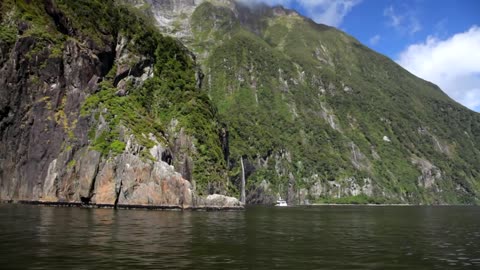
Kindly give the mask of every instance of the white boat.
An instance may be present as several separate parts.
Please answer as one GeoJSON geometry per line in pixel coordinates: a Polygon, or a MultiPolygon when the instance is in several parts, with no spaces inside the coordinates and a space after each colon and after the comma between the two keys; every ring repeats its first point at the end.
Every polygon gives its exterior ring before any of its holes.
{"type": "Polygon", "coordinates": [[[275,206],[282,206],[280,207],[288,206],[286,201],[281,199],[280,199],[276,202],[275,206]]]}

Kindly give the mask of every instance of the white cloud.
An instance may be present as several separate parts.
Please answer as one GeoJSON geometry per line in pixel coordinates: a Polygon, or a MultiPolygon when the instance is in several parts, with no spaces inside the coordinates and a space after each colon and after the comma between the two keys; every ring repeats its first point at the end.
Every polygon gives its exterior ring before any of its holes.
{"type": "Polygon", "coordinates": [[[377,34],[377,35],[374,36],[369,39],[369,44],[373,46],[377,44],[378,44],[379,40],[380,42],[381,36],[377,34]]]}
{"type": "Polygon", "coordinates": [[[416,17],[412,16],[409,17],[409,22],[410,22],[408,30],[410,34],[414,34],[422,30],[422,27],[420,23],[416,17]]]}
{"type": "Polygon", "coordinates": [[[408,11],[401,14],[397,12],[393,6],[388,6],[384,11],[384,16],[388,18],[388,25],[403,33],[407,33],[412,35],[422,30],[422,27],[419,21],[412,11],[408,11]]]}
{"type": "Polygon", "coordinates": [[[298,5],[305,11],[306,15],[318,23],[321,23],[337,27],[342,23],[345,16],[351,11],[353,7],[361,2],[361,0],[242,0],[240,1],[249,4],[253,4],[262,2],[271,5],[276,5],[291,6],[294,4],[298,5]]]}
{"type": "Polygon", "coordinates": [[[408,46],[405,51],[401,53],[397,62],[412,73],[420,77],[438,84],[448,95],[460,103],[472,109],[480,109],[480,27],[476,26],[472,26],[468,31],[462,33],[458,33],[446,39],[442,40],[433,36],[429,36],[424,42],[408,46]]]}
{"type": "Polygon", "coordinates": [[[390,20],[389,24],[394,27],[399,27],[402,22],[404,19],[404,17],[395,13],[393,6],[390,6],[384,10],[384,16],[388,17],[390,20]]]}
{"type": "Polygon", "coordinates": [[[448,21],[448,19],[447,18],[443,18],[443,19],[437,22],[434,27],[434,35],[438,37],[443,38],[447,37],[448,33],[447,25],[448,21]]]}
{"type": "Polygon", "coordinates": [[[337,27],[341,24],[345,16],[350,12],[352,8],[360,2],[355,0],[345,0],[341,1],[329,0],[314,1],[308,0],[300,0],[303,6],[307,9],[307,13],[312,19],[318,23],[322,23],[337,27]]]}

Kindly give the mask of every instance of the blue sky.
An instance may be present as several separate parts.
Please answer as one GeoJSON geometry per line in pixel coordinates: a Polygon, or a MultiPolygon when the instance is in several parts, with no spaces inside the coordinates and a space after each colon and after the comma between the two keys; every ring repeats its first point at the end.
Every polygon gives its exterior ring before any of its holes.
{"type": "Polygon", "coordinates": [[[242,0],[248,2],[264,2],[271,5],[279,4],[295,10],[317,22],[337,27],[358,39],[364,44],[379,52],[388,56],[408,70],[418,76],[437,84],[452,98],[473,110],[480,112],[480,0],[303,0],[242,0]]]}

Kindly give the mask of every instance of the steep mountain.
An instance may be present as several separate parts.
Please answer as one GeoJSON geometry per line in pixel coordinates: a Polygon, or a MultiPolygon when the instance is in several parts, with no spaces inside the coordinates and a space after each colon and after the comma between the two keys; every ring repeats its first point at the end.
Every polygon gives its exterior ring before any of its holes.
{"type": "Polygon", "coordinates": [[[480,115],[454,102],[436,86],[412,75],[389,59],[371,50],[347,34],[331,27],[317,24],[291,10],[263,5],[247,5],[231,0],[5,0],[0,3],[0,199],[58,202],[77,202],[116,205],[157,205],[181,207],[238,206],[238,201],[221,195],[240,197],[241,180],[245,175],[247,203],[270,203],[280,196],[292,203],[318,202],[456,204],[480,203],[480,115]]]}
{"type": "Polygon", "coordinates": [[[0,7],[0,199],[57,202],[77,202],[116,205],[153,205],[183,207],[226,206],[239,206],[238,200],[219,195],[207,196],[215,193],[227,194],[230,187],[224,155],[225,143],[225,129],[219,121],[216,108],[205,93],[200,90],[203,76],[192,53],[175,39],[162,36],[148,19],[138,11],[111,0],[78,0],[2,0],[0,7]]]}
{"type": "Polygon", "coordinates": [[[130,0],[129,2],[156,20],[157,25],[162,32],[180,39],[197,57],[205,75],[202,87],[217,107],[220,121],[226,124],[229,149],[226,153],[230,179],[238,189],[242,172],[240,164],[244,162],[247,181],[247,201],[251,203],[273,202],[279,195],[294,203],[321,201],[362,203],[374,202],[438,204],[479,203],[480,192],[480,115],[453,101],[435,85],[414,76],[386,57],[371,50],[349,35],[337,29],[315,23],[291,10],[263,5],[247,6],[231,0],[130,0]]]}

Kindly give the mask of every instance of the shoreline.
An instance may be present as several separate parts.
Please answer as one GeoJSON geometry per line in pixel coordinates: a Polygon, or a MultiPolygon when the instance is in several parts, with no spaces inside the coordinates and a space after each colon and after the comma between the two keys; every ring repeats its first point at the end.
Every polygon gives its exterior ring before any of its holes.
{"type": "Polygon", "coordinates": [[[330,203],[313,203],[305,206],[430,206],[432,205],[427,205],[409,204],[370,204],[372,203],[366,204],[354,204],[352,203],[348,204],[330,203]]]}
{"type": "MultiPolygon", "coordinates": [[[[183,207],[176,205],[143,205],[121,204],[116,205],[112,204],[92,204],[94,203],[87,204],[79,202],[58,202],[40,201],[18,200],[0,200],[0,204],[10,204],[31,205],[53,207],[60,207],[94,209],[110,209],[131,210],[140,209],[156,211],[242,211],[251,206],[273,206],[268,204],[262,205],[250,205],[230,207],[208,206],[183,207]]],[[[413,207],[417,206],[424,207],[460,206],[477,206],[479,205],[459,204],[439,204],[435,205],[421,204],[349,204],[327,203],[314,203],[310,204],[290,205],[287,207],[311,207],[334,206],[356,206],[361,207],[365,206],[374,207],[384,207],[388,206],[401,207],[413,207]]]]}
{"type": "Polygon", "coordinates": [[[55,202],[39,201],[17,200],[2,200],[0,203],[3,204],[10,204],[33,205],[39,206],[58,207],[80,208],[91,209],[109,209],[132,210],[139,209],[159,211],[241,211],[246,208],[242,206],[232,207],[202,206],[194,207],[183,207],[175,205],[140,205],[120,204],[116,205],[112,204],[87,204],[79,202],[55,202]]]}
{"type": "Polygon", "coordinates": [[[326,203],[313,203],[315,204],[303,205],[299,205],[302,206],[396,206],[400,207],[405,206],[411,207],[419,206],[423,207],[426,206],[430,207],[449,206],[477,206],[479,205],[469,204],[346,204],[326,203]]]}

